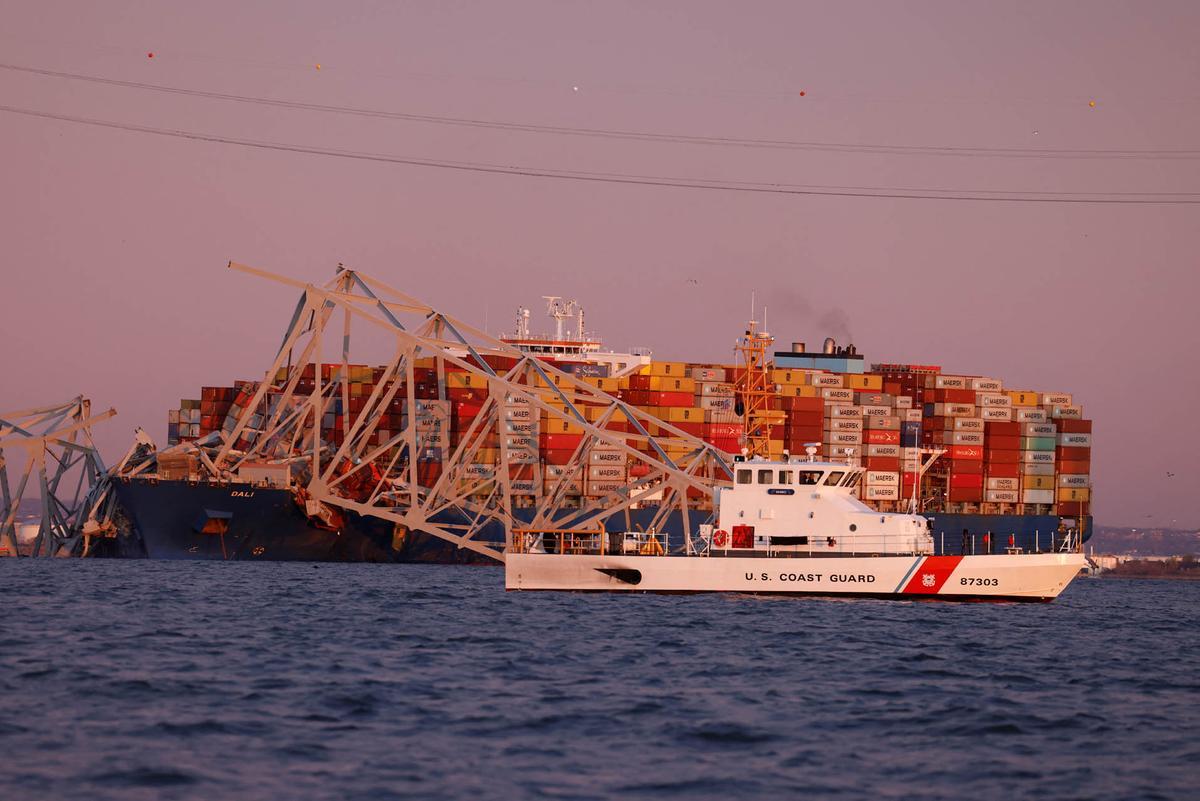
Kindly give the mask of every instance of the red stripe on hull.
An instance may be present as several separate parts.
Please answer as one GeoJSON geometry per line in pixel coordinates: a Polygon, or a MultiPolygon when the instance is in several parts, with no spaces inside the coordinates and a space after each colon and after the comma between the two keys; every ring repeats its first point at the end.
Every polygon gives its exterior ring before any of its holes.
{"type": "Polygon", "coordinates": [[[909,594],[928,595],[937,594],[963,558],[962,556],[931,556],[924,559],[902,591],[903,594],[909,594]]]}

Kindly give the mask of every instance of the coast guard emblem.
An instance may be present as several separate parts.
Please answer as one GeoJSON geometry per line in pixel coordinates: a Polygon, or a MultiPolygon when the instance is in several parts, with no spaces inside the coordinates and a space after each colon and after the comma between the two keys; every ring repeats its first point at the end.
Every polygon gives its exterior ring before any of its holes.
{"type": "Polygon", "coordinates": [[[926,573],[922,575],[922,583],[924,587],[933,587],[936,583],[936,578],[934,574],[926,573]]]}

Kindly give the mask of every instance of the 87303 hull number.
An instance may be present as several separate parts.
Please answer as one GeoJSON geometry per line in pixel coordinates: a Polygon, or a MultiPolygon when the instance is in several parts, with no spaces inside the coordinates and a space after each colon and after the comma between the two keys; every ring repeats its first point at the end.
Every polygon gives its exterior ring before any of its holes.
{"type": "Polygon", "coordinates": [[[960,579],[960,585],[967,586],[998,586],[998,579],[994,578],[984,578],[964,577],[960,579]]]}

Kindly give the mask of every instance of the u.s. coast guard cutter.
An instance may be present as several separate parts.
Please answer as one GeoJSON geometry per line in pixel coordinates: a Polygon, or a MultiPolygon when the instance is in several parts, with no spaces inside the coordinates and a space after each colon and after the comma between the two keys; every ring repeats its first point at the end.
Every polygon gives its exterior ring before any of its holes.
{"type": "Polygon", "coordinates": [[[506,560],[506,587],[510,590],[550,590],[676,593],[723,592],[945,600],[1050,601],[1057,597],[1086,564],[1074,537],[1055,542],[1049,551],[1032,553],[998,544],[999,553],[936,555],[927,519],[920,515],[876,512],[852,494],[864,469],[842,463],[818,461],[810,454],[807,459],[774,461],[747,459],[734,462],[734,485],[718,489],[716,525],[700,527],[700,545],[678,554],[667,553],[665,536],[651,532],[617,533],[583,530],[517,530],[506,560]]]}

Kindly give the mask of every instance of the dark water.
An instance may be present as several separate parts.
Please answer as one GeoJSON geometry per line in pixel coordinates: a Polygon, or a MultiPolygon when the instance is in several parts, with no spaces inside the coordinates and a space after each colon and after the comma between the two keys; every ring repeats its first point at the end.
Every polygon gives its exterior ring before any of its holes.
{"type": "Polygon", "coordinates": [[[1192,799],[1200,797],[1200,583],[1080,579],[1052,605],[968,605],[704,596],[683,597],[504,594],[498,569],[359,565],[210,564],[0,560],[0,799],[128,799],[651,798],[1192,799]]]}

